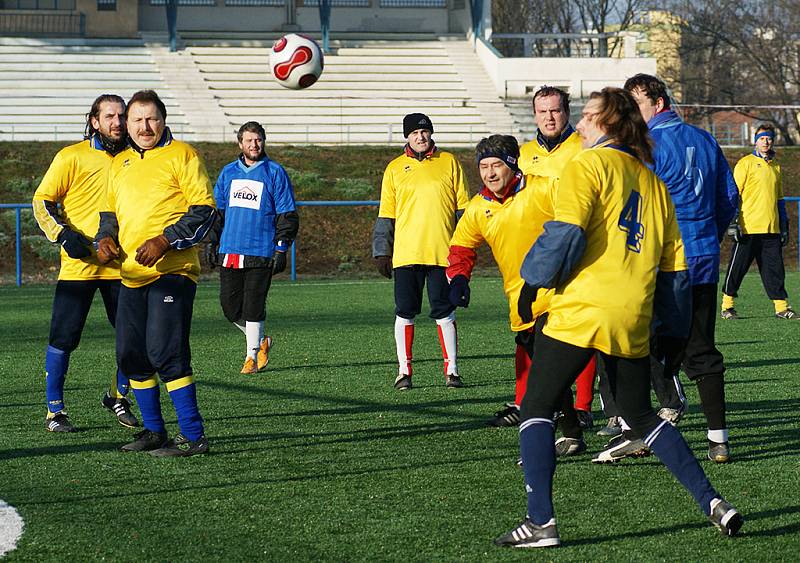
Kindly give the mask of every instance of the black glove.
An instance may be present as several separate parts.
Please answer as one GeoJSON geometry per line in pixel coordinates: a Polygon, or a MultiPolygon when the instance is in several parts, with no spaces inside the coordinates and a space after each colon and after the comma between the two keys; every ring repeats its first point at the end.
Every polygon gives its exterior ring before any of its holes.
{"type": "Polygon", "coordinates": [[[733,241],[737,243],[741,242],[742,238],[742,232],[740,226],[736,223],[731,223],[727,229],[727,234],[733,241]]]}
{"type": "Polygon", "coordinates": [[[781,226],[780,238],[782,246],[786,246],[788,244],[789,240],[789,231],[788,224],[786,224],[781,226]]]}
{"type": "Polygon", "coordinates": [[[536,299],[537,292],[539,288],[531,285],[526,282],[520,291],[518,302],[518,313],[521,319],[525,323],[529,323],[533,321],[532,306],[536,299]]]}
{"type": "Polygon", "coordinates": [[[449,294],[449,300],[451,304],[457,307],[462,307],[467,308],[470,300],[470,295],[469,280],[463,275],[457,275],[450,281],[449,294]]]}
{"type": "Polygon", "coordinates": [[[276,251],[273,257],[273,262],[272,271],[273,275],[281,273],[285,270],[287,265],[287,261],[286,252],[276,251]]]}
{"type": "Polygon", "coordinates": [[[68,227],[64,227],[56,240],[64,249],[69,257],[76,259],[88,258],[91,254],[91,249],[92,241],[83,235],[73,230],[68,227]]]}
{"type": "Polygon", "coordinates": [[[212,270],[219,265],[219,242],[210,242],[206,247],[205,252],[206,260],[212,270]]]}
{"type": "Polygon", "coordinates": [[[392,274],[392,260],[390,256],[375,256],[377,271],[383,276],[391,280],[392,274]]]}

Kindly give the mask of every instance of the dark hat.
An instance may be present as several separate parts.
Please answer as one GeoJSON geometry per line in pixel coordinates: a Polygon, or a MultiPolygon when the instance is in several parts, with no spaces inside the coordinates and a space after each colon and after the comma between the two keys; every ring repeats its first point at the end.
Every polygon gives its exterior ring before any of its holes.
{"type": "Polygon", "coordinates": [[[403,120],[403,131],[404,137],[408,137],[410,133],[418,129],[426,129],[433,133],[434,129],[430,119],[425,114],[419,113],[413,113],[405,116],[403,120]]]}

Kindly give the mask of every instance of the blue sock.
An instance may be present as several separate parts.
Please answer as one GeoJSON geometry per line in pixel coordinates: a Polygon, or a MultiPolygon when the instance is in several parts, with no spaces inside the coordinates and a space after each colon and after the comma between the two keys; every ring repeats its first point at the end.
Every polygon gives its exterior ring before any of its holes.
{"type": "Polygon", "coordinates": [[[720,496],[713,487],[680,432],[669,423],[664,422],[646,437],[645,441],[661,461],[683,486],[689,491],[706,515],[710,515],[710,501],[720,496]]]}
{"type": "Polygon", "coordinates": [[[70,353],[50,346],[47,347],[45,361],[46,377],[46,397],[48,410],[52,413],[57,413],[64,409],[64,385],[69,363],[70,353]]]}
{"type": "Polygon", "coordinates": [[[130,387],[129,378],[126,376],[118,369],[116,379],[116,389],[118,396],[117,398],[124,397],[128,394],[130,387]]]}
{"type": "Polygon", "coordinates": [[[178,424],[181,432],[186,438],[192,441],[198,440],[204,434],[203,420],[199,412],[196,396],[196,387],[191,376],[187,376],[182,378],[168,382],[166,386],[175,409],[178,420],[178,424]]]}
{"type": "Polygon", "coordinates": [[[533,523],[539,525],[544,525],[554,517],[554,511],[552,503],[552,485],[555,467],[554,425],[551,420],[539,418],[532,418],[523,422],[520,427],[520,448],[525,478],[528,501],[528,516],[533,523]]]}
{"type": "Polygon", "coordinates": [[[142,381],[131,380],[131,388],[133,392],[140,411],[144,428],[153,432],[164,433],[166,432],[165,424],[162,416],[160,402],[160,390],[156,376],[152,376],[146,380],[142,381]]]}

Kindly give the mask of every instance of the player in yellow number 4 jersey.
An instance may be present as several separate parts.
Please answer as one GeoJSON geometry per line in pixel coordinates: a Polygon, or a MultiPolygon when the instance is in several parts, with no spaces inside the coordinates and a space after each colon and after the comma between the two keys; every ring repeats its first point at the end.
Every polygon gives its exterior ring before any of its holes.
{"type": "Polygon", "coordinates": [[[618,88],[607,88],[591,94],[577,127],[586,148],[567,165],[561,177],[553,222],[548,222],[523,262],[521,273],[525,283],[520,294],[519,311],[523,320],[531,320],[531,306],[540,288],[555,288],[546,323],[537,323],[534,358],[527,391],[521,406],[520,443],[528,500],[527,518],[514,529],[494,541],[501,546],[544,547],[561,545],[551,498],[555,465],[553,411],[590,356],[598,351],[603,358],[611,390],[622,416],[684,486],[713,523],[727,536],[736,535],[743,522],[741,515],[715,491],[678,429],[658,417],[650,403],[649,335],[655,304],[660,320],[678,335],[688,332],[689,314],[676,315],[674,311],[689,311],[683,304],[690,298],[689,280],[673,203],[666,187],[645,164],[652,162],[652,142],[632,94],[618,88]]]}

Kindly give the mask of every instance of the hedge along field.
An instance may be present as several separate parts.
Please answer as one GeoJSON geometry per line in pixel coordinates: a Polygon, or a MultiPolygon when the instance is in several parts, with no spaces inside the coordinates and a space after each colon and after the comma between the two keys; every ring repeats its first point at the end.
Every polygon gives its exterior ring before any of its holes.
{"type": "MultiPolygon", "coordinates": [[[[374,147],[352,146],[270,146],[268,137],[267,152],[270,157],[285,167],[295,187],[297,200],[379,200],[381,180],[385,166],[402,151],[402,146],[374,147]]],[[[301,207],[301,225],[298,240],[298,275],[350,277],[375,274],[371,258],[371,231],[378,208],[366,207],[301,207]]],[[[56,152],[69,143],[42,142],[38,144],[2,142],[0,146],[0,203],[26,203],[31,201],[33,193],[56,152]]],[[[23,274],[26,279],[45,281],[55,279],[58,269],[58,249],[44,238],[30,212],[22,212],[23,274]]],[[[5,211],[0,214],[0,283],[12,283],[14,278],[14,211],[5,211]]],[[[239,147],[231,143],[195,143],[204,159],[213,184],[222,167],[236,158],[239,147]]],[[[786,195],[800,195],[800,162],[797,157],[799,149],[779,147],[779,156],[783,169],[786,195]]],[[[476,193],[481,185],[472,149],[451,150],[458,157],[464,168],[471,194],[476,193]]],[[[797,238],[795,234],[785,251],[787,268],[796,269],[797,238]]],[[[485,247],[479,254],[479,268],[490,273],[497,272],[490,254],[485,247]]],[[[726,149],[731,164],[750,152],[747,148],[726,149]]],[[[797,223],[797,206],[793,203],[788,206],[793,233],[797,223]]],[[[723,263],[728,263],[728,241],[723,246],[723,263]]]]}

